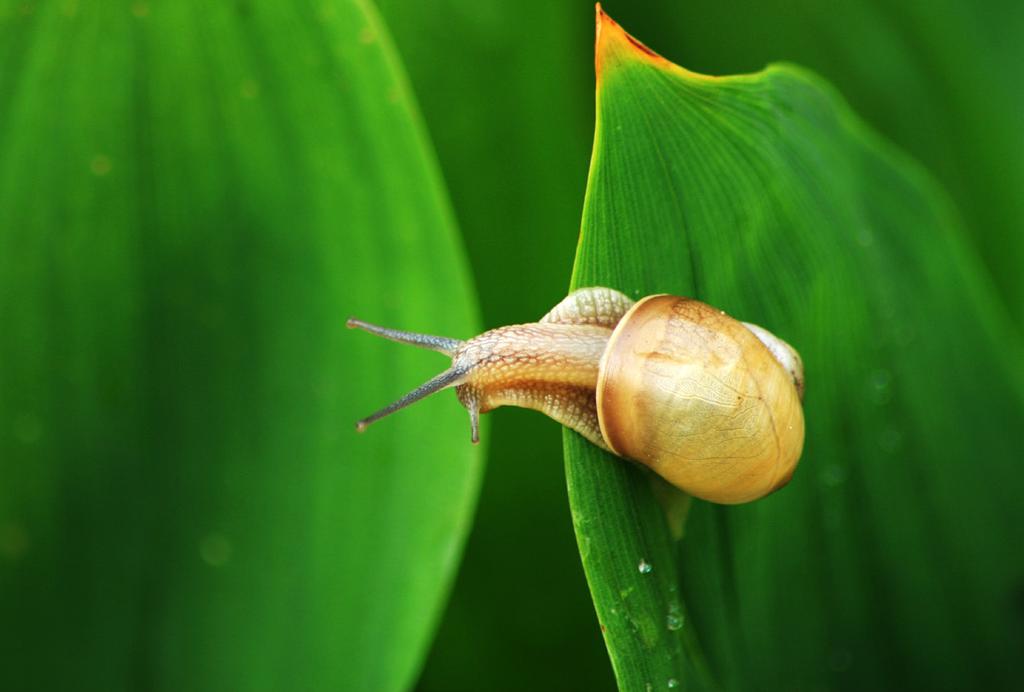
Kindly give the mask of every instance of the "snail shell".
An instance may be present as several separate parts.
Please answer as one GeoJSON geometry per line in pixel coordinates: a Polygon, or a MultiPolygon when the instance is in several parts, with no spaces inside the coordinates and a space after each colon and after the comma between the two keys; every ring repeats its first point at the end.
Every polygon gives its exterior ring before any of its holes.
{"type": "Polygon", "coordinates": [[[788,483],[803,448],[804,422],[797,382],[756,334],[744,324],[697,300],[658,294],[641,300],[624,316],[612,334],[600,363],[596,399],[601,435],[614,454],[643,463],[671,483],[693,495],[722,503],[737,503],[756,499],[788,483]]]}

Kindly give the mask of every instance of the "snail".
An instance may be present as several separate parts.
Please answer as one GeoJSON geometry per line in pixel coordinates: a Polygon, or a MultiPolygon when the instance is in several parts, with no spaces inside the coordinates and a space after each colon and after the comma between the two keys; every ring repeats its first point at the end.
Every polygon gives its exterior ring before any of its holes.
{"type": "Polygon", "coordinates": [[[732,504],[756,500],[788,483],[803,448],[803,364],[796,350],[761,327],[739,321],[698,300],[664,294],[648,296],[636,302],[610,288],[594,287],[573,291],[538,322],[495,328],[467,341],[388,329],[351,318],[346,324],[389,339],[438,351],[453,358],[451,367],[397,401],[357,423],[358,430],[439,390],[454,386],[458,399],[470,413],[472,442],[477,443],[479,415],[505,404],[539,410],[614,455],[644,464],[673,485],[691,495],[717,503],[732,504]]]}

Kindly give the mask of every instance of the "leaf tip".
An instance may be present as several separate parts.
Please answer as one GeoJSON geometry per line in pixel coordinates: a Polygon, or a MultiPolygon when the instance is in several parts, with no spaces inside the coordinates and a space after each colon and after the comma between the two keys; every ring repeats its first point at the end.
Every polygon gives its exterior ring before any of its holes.
{"type": "Polygon", "coordinates": [[[634,59],[639,58],[643,60],[666,62],[662,57],[644,44],[629,34],[613,19],[603,9],[600,3],[596,3],[595,69],[599,79],[604,71],[625,59],[634,59]]]}
{"type": "Polygon", "coordinates": [[[628,62],[643,62],[663,68],[677,70],[686,76],[702,79],[715,79],[713,77],[692,72],[673,63],[656,52],[627,32],[603,10],[600,3],[596,3],[595,70],[599,83],[603,74],[618,65],[628,62]]]}

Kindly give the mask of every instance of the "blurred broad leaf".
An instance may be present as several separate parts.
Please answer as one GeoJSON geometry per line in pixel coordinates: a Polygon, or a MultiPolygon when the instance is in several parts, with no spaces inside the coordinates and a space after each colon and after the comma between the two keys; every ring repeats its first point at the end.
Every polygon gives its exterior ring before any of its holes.
{"type": "Polygon", "coordinates": [[[690,73],[656,56],[603,15],[599,18],[597,128],[573,286],[609,285],[637,297],[661,291],[693,296],[766,327],[800,349],[807,368],[807,441],[801,465],[788,488],[753,504],[724,508],[694,500],[681,544],[672,544],[645,471],[605,454],[567,430],[565,440],[570,499],[581,554],[618,682],[623,689],[723,686],[728,689],[1010,689],[1016,680],[1016,658],[1024,647],[1024,553],[1014,548],[1024,514],[1019,460],[1024,458],[1022,350],[962,236],[951,205],[923,171],[868,130],[825,82],[793,66],[775,66],[755,75],[717,79],[690,73]]]}
{"type": "Polygon", "coordinates": [[[344,330],[346,316],[459,337],[478,331],[470,281],[442,184],[394,52],[380,23],[365,2],[20,2],[0,2],[0,513],[0,610],[4,689],[163,690],[404,689],[415,677],[459,555],[480,474],[480,456],[468,443],[468,424],[454,397],[439,397],[358,437],[352,423],[443,368],[443,358],[344,330]]]}

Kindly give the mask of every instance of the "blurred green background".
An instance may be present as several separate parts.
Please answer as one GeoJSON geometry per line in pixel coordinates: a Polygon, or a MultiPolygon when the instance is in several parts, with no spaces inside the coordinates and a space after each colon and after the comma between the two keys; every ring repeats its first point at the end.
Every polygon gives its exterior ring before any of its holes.
{"type": "MultiPolygon", "coordinates": [[[[224,651],[244,632],[228,671],[244,671],[249,689],[372,689],[410,683],[436,617],[441,621],[417,684],[423,690],[612,689],[614,682],[579,561],[566,500],[559,426],[534,413],[509,408],[493,415],[483,434],[488,463],[465,553],[444,612],[410,625],[410,653],[388,682],[349,678],[326,662],[372,655],[346,647],[309,653],[354,612],[318,598],[336,592],[352,565],[370,566],[353,585],[374,581],[373,565],[401,561],[402,535],[393,535],[382,563],[365,531],[376,510],[337,510],[351,496],[328,488],[350,482],[377,493],[384,481],[371,469],[353,479],[331,465],[338,458],[402,459],[387,440],[350,442],[350,421],[431,375],[444,364],[339,331],[346,314],[462,338],[478,328],[536,319],[565,294],[573,261],[593,133],[593,2],[578,0],[380,0],[377,5],[395,45],[364,71],[362,16],[375,12],[368,3],[339,0],[163,3],[127,0],[8,0],[0,4],[1,290],[0,401],[4,402],[0,549],[4,657],[17,656],[22,683],[54,664],[47,647],[81,646],[74,629],[125,650],[126,671],[83,663],[79,689],[187,689],[190,671],[165,670],[193,649],[170,646],[202,630],[224,651]],[[162,567],[164,556],[199,554],[206,568],[245,546],[222,539],[249,533],[272,548],[271,570],[253,560],[235,581],[212,584],[197,563],[172,574],[162,567]],[[407,85],[418,104],[396,120],[357,108],[337,81],[376,83],[374,69],[388,76],[376,99],[405,101],[407,85]],[[408,178],[364,173],[383,131],[409,129],[415,156],[392,150],[392,168],[415,171],[408,178]],[[96,204],[92,184],[76,191],[70,168],[80,158],[98,179],[132,161],[131,180],[96,204]],[[48,350],[25,346],[41,313],[53,320],[48,350]],[[38,380],[52,383],[34,391],[53,419],[17,416],[38,380]],[[60,423],[59,446],[25,452],[26,441],[51,440],[50,420],[60,423]],[[14,516],[42,517],[51,534],[26,533],[14,516]],[[395,372],[358,387],[344,378],[385,370],[401,358],[395,372]],[[75,381],[95,360],[114,380],[75,381]],[[276,649],[283,633],[308,632],[285,653],[276,649]],[[48,558],[26,574],[13,561],[41,554],[48,558]],[[127,419],[110,429],[95,401],[127,419]],[[205,594],[217,607],[189,614],[193,598],[205,594]],[[280,358],[301,365],[253,377],[280,358]],[[291,594],[302,594],[301,619],[290,615],[291,594]],[[91,323],[83,310],[126,317],[91,323]],[[317,382],[314,420],[302,406],[317,382]],[[416,215],[387,209],[405,196],[416,215]],[[448,198],[469,259],[466,271],[448,198]],[[262,640],[248,630],[260,622],[270,631],[262,640]],[[150,110],[140,114],[140,92],[150,93],[150,110]],[[331,365],[343,351],[360,362],[331,365]],[[375,139],[360,149],[370,120],[375,139]],[[80,464],[83,447],[98,473],[80,464]],[[262,281],[283,266],[284,280],[262,281]],[[361,553],[345,557],[345,539],[361,553]],[[43,248],[29,263],[25,247],[43,248]],[[173,401],[180,385],[194,393],[173,401]],[[96,234],[114,225],[123,236],[96,234]]],[[[754,71],[777,59],[800,63],[830,80],[869,124],[927,166],[951,194],[1003,303],[995,307],[1020,325],[1024,306],[1024,91],[1016,85],[1024,68],[1024,4],[995,0],[792,1],[608,0],[604,9],[661,54],[695,71],[718,74],[754,71]]],[[[396,437],[444,445],[401,468],[444,467],[455,509],[443,524],[455,536],[465,527],[480,466],[465,449],[466,424],[453,399],[387,421],[396,437]]],[[[445,550],[429,590],[442,593],[458,556],[457,540],[445,550]]],[[[233,687],[221,674],[205,677],[208,686],[233,687]]]]}

